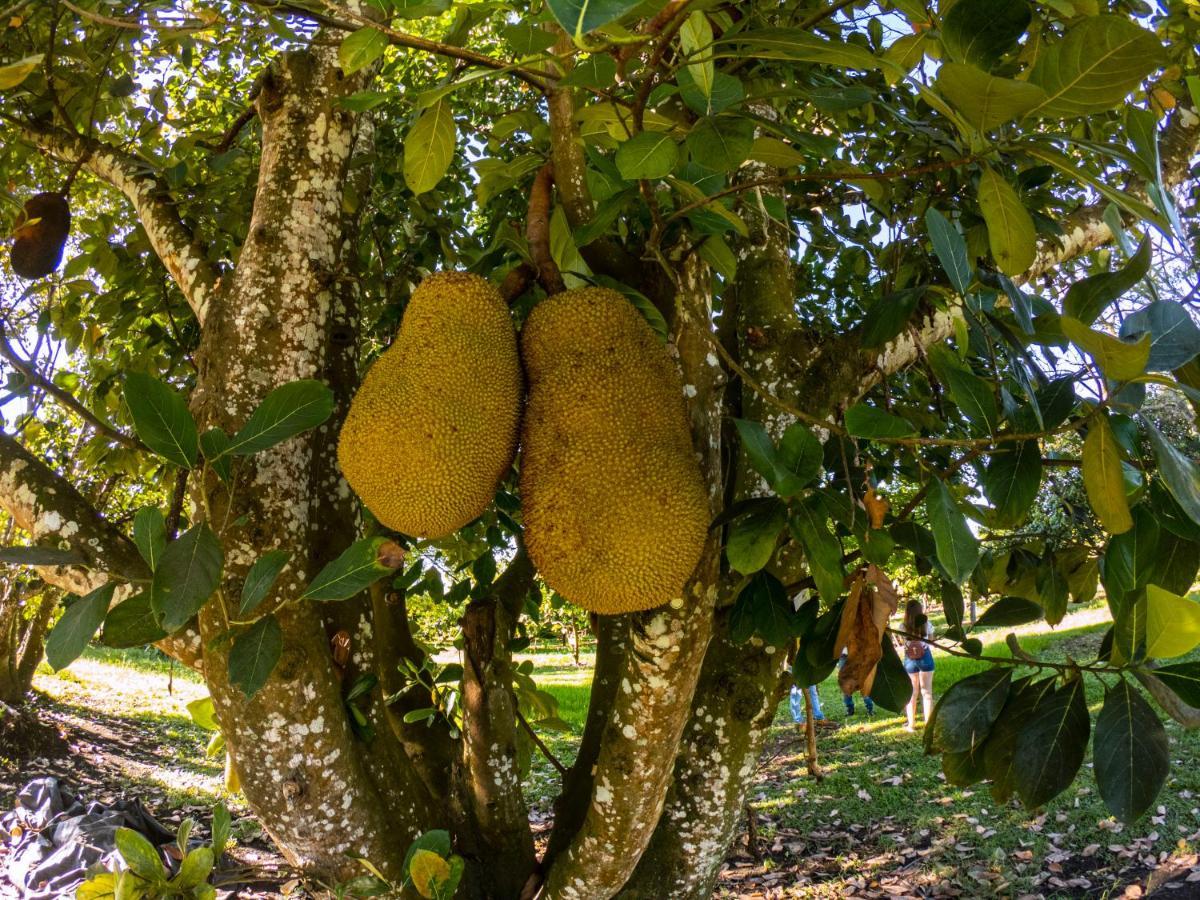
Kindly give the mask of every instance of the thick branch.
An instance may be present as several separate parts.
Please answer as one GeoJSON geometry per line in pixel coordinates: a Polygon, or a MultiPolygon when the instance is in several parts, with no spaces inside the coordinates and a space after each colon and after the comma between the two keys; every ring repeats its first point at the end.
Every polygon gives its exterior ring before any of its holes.
{"type": "Polygon", "coordinates": [[[554,180],[553,163],[547,163],[538,171],[531,190],[527,216],[526,235],[532,260],[538,272],[538,279],[548,295],[560,293],[566,289],[562,276],[551,252],[550,241],[550,217],[554,180]]]}
{"type": "Polygon", "coordinates": [[[131,202],[153,248],[177,284],[193,310],[199,322],[203,324],[209,301],[218,279],[218,271],[208,259],[205,248],[180,217],[164,183],[146,171],[147,165],[140,159],[97,140],[76,135],[64,130],[41,124],[25,122],[20,124],[25,137],[46,152],[67,163],[83,162],[83,166],[92,174],[121,191],[131,202]]]}

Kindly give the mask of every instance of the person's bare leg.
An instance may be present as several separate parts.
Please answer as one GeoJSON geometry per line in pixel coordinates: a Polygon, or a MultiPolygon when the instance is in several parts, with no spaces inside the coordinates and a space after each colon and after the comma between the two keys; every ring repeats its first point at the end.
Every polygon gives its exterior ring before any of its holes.
{"type": "MultiPolygon", "coordinates": [[[[923,671],[919,673],[921,697],[922,717],[924,722],[928,724],[933,711],[934,702],[933,697],[933,685],[934,671],[923,671]]],[[[914,707],[915,705],[915,691],[914,693],[914,707]]]]}
{"type": "Polygon", "coordinates": [[[906,729],[909,731],[915,731],[915,717],[917,700],[920,689],[920,673],[912,673],[909,675],[912,686],[912,693],[909,701],[905,708],[907,719],[907,724],[906,729]]]}

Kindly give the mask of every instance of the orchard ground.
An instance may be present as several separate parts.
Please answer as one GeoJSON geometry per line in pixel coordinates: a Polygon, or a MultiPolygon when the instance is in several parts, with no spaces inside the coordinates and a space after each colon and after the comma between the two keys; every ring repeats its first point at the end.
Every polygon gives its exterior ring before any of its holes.
{"type": "MultiPolygon", "coordinates": [[[[1154,811],[1133,825],[1122,825],[1107,814],[1089,772],[1047,808],[1031,813],[1014,804],[996,805],[984,784],[965,789],[948,786],[940,774],[939,758],[923,756],[920,735],[905,733],[902,718],[882,710],[867,719],[860,697],[855,716],[847,719],[834,676],[819,687],[826,717],[838,726],[818,730],[819,781],[805,771],[803,728],[792,724],[786,702],[781,704],[750,797],[746,819],[720,879],[719,897],[1200,897],[1200,736],[1168,722],[1173,769],[1154,811]]],[[[206,693],[199,679],[150,652],[94,649],[58,675],[43,667],[35,682],[40,707],[65,733],[71,752],[20,763],[0,758],[0,791],[7,809],[18,786],[35,774],[57,774],[94,799],[109,799],[123,792],[138,796],[166,822],[185,814],[207,820],[207,810],[224,791],[221,761],[204,756],[210,734],[193,723],[185,706],[206,693]]],[[[559,700],[560,715],[575,732],[543,734],[548,749],[566,764],[582,727],[588,701],[591,655],[577,668],[568,654],[551,649],[520,655],[535,662],[535,681],[559,700]]],[[[1026,650],[1054,659],[1094,657],[1108,612],[1093,606],[1073,612],[1056,630],[1036,625],[981,633],[988,654],[1006,654],[1005,633],[1016,630],[1026,650]]],[[[247,896],[268,897],[305,892],[262,836],[261,829],[237,798],[224,795],[237,815],[238,863],[263,879],[247,896]]],[[[557,772],[545,758],[535,754],[528,780],[535,829],[546,832],[557,787],[557,772]]],[[[935,687],[937,694],[983,665],[938,654],[935,687]]],[[[1100,686],[1092,684],[1087,698],[1095,711],[1103,700],[1100,686]]],[[[0,876],[0,898],[12,892],[0,876]]]]}

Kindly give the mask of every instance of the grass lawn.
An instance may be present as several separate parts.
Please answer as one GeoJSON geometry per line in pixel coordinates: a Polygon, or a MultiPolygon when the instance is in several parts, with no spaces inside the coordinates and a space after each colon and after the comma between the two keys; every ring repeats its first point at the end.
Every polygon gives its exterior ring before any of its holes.
{"type": "MultiPolygon", "coordinates": [[[[859,697],[856,716],[847,720],[834,676],[818,688],[826,715],[840,726],[817,731],[823,779],[815,780],[805,772],[802,727],[792,723],[786,701],[780,707],[749,800],[756,828],[755,854],[749,854],[744,834],[739,836],[719,888],[721,896],[804,897],[892,896],[1119,897],[1131,882],[1143,889],[1152,870],[1194,865],[1200,829],[1200,737],[1168,721],[1173,771],[1153,813],[1131,826],[1123,826],[1107,815],[1090,772],[1090,752],[1077,783],[1043,810],[1027,812],[1015,804],[996,805],[984,784],[961,790],[947,785],[940,775],[940,758],[923,756],[920,735],[903,731],[904,718],[879,710],[868,720],[859,697]]],[[[68,670],[55,674],[43,665],[34,685],[68,727],[109,747],[109,758],[95,762],[120,771],[113,789],[135,785],[156,804],[211,804],[222,792],[220,760],[207,760],[202,752],[209,735],[190,721],[185,704],[206,694],[200,679],[151,651],[115,651],[93,646],[68,670]]],[[[593,655],[585,652],[581,666],[555,646],[518,655],[534,661],[538,686],[554,695],[571,732],[543,734],[552,753],[569,765],[586,716],[593,655]]],[[[1035,625],[988,632],[987,654],[1008,655],[1003,635],[1014,629],[1027,651],[1054,659],[1091,659],[1105,627],[1107,611],[1095,607],[1075,611],[1054,631],[1035,625]]],[[[560,781],[556,770],[535,751],[527,785],[534,827],[545,828],[560,781]]],[[[934,694],[986,665],[938,653],[934,694]]],[[[1103,700],[1100,686],[1092,684],[1087,695],[1094,714],[1103,700]]]]}

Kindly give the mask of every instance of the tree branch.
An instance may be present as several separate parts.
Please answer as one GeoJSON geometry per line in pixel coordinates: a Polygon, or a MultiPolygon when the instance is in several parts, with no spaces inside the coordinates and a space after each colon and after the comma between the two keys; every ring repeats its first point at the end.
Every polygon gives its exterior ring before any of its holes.
{"type": "Polygon", "coordinates": [[[20,128],[26,138],[51,155],[67,163],[83,162],[83,166],[94,175],[122,192],[132,204],[153,248],[183,293],[199,322],[203,324],[208,305],[219,278],[218,270],[209,260],[204,246],[181,219],[164,183],[157,176],[147,173],[147,164],[138,158],[92,138],[85,138],[55,127],[6,117],[20,128]]]}
{"type": "Polygon", "coordinates": [[[554,181],[553,163],[545,163],[537,173],[530,194],[527,217],[526,234],[531,256],[538,273],[538,280],[549,296],[566,290],[563,279],[550,249],[550,214],[554,181]]]}
{"type": "Polygon", "coordinates": [[[31,361],[24,360],[13,348],[7,339],[4,327],[0,322],[0,354],[29,382],[37,386],[54,397],[64,406],[96,429],[99,433],[120,444],[134,450],[149,450],[143,443],[136,438],[122,432],[100,419],[70,393],[56,385],[38,371],[31,361]]]}

